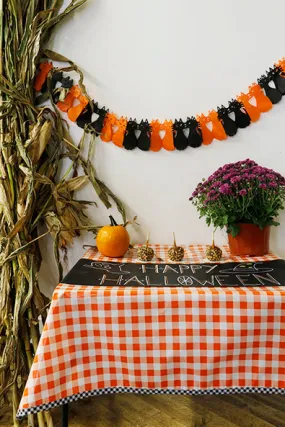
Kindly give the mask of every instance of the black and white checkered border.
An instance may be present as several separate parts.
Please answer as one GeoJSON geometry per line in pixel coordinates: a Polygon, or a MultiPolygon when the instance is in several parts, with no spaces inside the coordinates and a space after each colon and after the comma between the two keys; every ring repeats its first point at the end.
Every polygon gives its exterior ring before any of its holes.
{"type": "Polygon", "coordinates": [[[285,388],[248,387],[239,387],[216,389],[207,389],[203,390],[199,389],[185,389],[180,390],[172,389],[150,389],[127,387],[114,387],[112,388],[98,389],[79,393],[56,401],[26,409],[18,410],[17,419],[21,419],[30,414],[34,414],[43,411],[49,410],[52,408],[93,396],[120,393],[128,393],[152,395],[164,394],[173,395],[218,395],[237,394],[248,393],[271,394],[280,394],[285,395],[285,388]]]}

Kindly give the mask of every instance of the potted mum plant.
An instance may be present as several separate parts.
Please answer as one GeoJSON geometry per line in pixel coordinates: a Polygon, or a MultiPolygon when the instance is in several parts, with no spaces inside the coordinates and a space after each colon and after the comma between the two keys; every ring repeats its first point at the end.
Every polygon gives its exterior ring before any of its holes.
{"type": "Polygon", "coordinates": [[[215,229],[220,228],[226,228],[228,233],[230,250],[232,255],[263,255],[269,251],[269,239],[270,227],[280,225],[275,219],[283,208],[285,193],[285,178],[272,170],[260,166],[252,160],[247,160],[225,165],[212,174],[208,179],[198,184],[190,199],[200,214],[200,217],[205,217],[208,226],[212,225],[215,229]]]}

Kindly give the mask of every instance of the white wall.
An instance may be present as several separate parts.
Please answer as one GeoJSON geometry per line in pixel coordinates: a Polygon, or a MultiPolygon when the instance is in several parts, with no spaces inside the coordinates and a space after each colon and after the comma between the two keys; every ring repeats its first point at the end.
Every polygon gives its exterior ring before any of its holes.
{"type": "MultiPolygon", "coordinates": [[[[284,54],[284,25],[285,3],[281,0],[274,0],[271,8],[258,0],[201,0],[197,1],[181,0],[88,0],[86,4],[59,27],[51,44],[52,48],[75,61],[85,74],[85,83],[91,96],[120,115],[149,119],[182,118],[214,108],[242,91],[284,54]]],[[[176,232],[178,243],[210,243],[211,233],[187,199],[198,182],[224,163],[250,158],[263,165],[285,174],[285,99],[256,123],[224,142],[214,141],[211,146],[172,152],[143,152],[138,149],[130,152],[102,142],[97,142],[95,163],[98,175],[126,205],[130,216],[137,214],[142,229],[130,229],[134,243],[142,241],[142,235],[150,229],[152,242],[170,243],[172,231],[176,232]]],[[[50,292],[57,280],[52,270],[51,252],[46,242],[42,246],[46,253],[41,276],[44,280],[44,290],[50,292]]],[[[93,235],[86,235],[77,241],[69,253],[67,269],[83,254],[82,243],[93,243],[93,235]]],[[[282,227],[273,230],[272,248],[285,255],[284,233],[285,229],[285,215],[282,215],[282,227]]],[[[101,206],[92,210],[92,215],[96,223],[103,224],[108,222],[109,213],[101,206]]],[[[97,199],[90,185],[81,192],[82,199],[97,199]]],[[[71,123],[72,134],[78,142],[82,132],[71,123]]],[[[218,243],[226,243],[226,235],[221,233],[217,238],[218,243]]]]}

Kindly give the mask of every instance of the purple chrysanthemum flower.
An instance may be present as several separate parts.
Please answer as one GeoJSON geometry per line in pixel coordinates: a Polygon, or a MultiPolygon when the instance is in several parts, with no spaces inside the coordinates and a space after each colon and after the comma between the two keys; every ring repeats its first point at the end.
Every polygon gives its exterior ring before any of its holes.
{"type": "Polygon", "coordinates": [[[220,188],[219,190],[220,192],[221,193],[227,195],[231,193],[231,189],[230,185],[226,183],[227,184],[223,184],[220,188]]]}
{"type": "Polygon", "coordinates": [[[239,176],[233,176],[230,180],[231,183],[234,184],[239,182],[243,179],[239,176]]]}
{"type": "Polygon", "coordinates": [[[264,173],[265,171],[265,169],[259,166],[255,166],[257,167],[254,167],[252,171],[256,174],[264,173]]]}
{"type": "Polygon", "coordinates": [[[208,179],[200,182],[190,198],[202,216],[206,217],[207,223],[221,228],[224,224],[223,219],[225,215],[233,222],[237,223],[245,218],[250,222],[261,221],[266,222],[268,214],[270,216],[269,220],[278,215],[280,208],[280,202],[285,203],[285,178],[280,174],[275,172],[271,169],[260,167],[257,163],[247,158],[246,160],[234,163],[227,164],[210,175],[208,179]],[[257,211],[256,206],[257,202],[262,208],[257,211]],[[240,197],[247,203],[241,203],[240,197]],[[275,203],[278,197],[278,204],[275,203]]]}
{"type": "Polygon", "coordinates": [[[232,175],[231,173],[227,173],[223,176],[223,180],[226,181],[230,179],[232,175]]]}
{"type": "Polygon", "coordinates": [[[222,184],[222,182],[221,181],[217,181],[213,183],[211,187],[212,188],[217,188],[221,186],[222,184]]]}

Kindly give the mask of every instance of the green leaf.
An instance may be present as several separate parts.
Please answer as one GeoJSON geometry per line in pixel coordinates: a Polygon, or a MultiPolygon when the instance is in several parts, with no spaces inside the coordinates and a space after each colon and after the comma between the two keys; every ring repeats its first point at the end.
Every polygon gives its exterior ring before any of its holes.
{"type": "Polygon", "coordinates": [[[271,220],[267,222],[266,225],[267,226],[278,226],[281,224],[279,222],[272,220],[271,220]]]}
{"type": "Polygon", "coordinates": [[[229,224],[227,228],[227,233],[233,235],[231,236],[236,237],[240,232],[240,227],[236,224],[229,224]]]}
{"type": "Polygon", "coordinates": [[[229,225],[228,224],[228,215],[224,215],[222,218],[222,224],[225,226],[229,225]]]}

